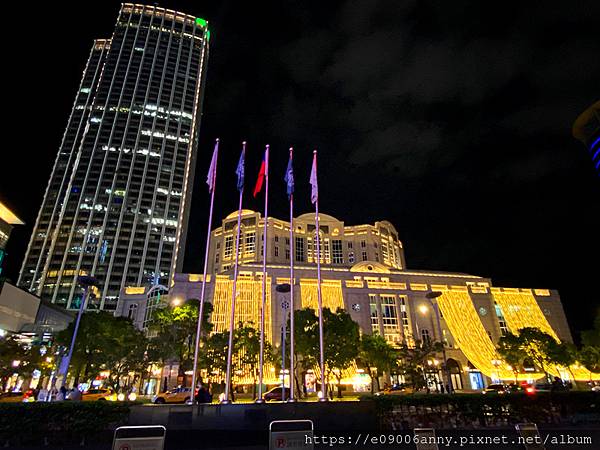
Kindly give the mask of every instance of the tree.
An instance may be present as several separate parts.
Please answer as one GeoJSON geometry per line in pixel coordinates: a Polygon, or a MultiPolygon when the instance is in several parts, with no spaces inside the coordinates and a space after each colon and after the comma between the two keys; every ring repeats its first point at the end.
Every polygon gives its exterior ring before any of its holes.
{"type": "Polygon", "coordinates": [[[559,343],[550,335],[536,328],[530,327],[526,327],[519,330],[517,335],[510,333],[500,338],[498,346],[498,352],[504,358],[508,357],[511,361],[518,362],[522,368],[524,360],[528,359],[544,373],[547,379],[549,378],[548,367],[554,364],[561,364],[553,359],[557,357],[562,361],[568,352],[566,352],[566,347],[561,348],[559,343]]]}
{"type": "Polygon", "coordinates": [[[9,378],[16,372],[18,372],[18,365],[16,368],[13,364],[14,361],[23,361],[26,355],[26,348],[12,336],[9,336],[4,338],[0,338],[0,376],[1,384],[0,389],[4,388],[9,378]]]}
{"type": "MultiPolygon", "coordinates": [[[[149,352],[149,359],[163,363],[170,359],[177,359],[179,363],[179,370],[181,377],[186,370],[192,369],[198,317],[198,300],[193,299],[180,306],[174,307],[168,306],[155,310],[153,317],[151,328],[157,335],[152,339],[149,352]]],[[[213,326],[208,320],[212,311],[212,304],[206,302],[203,309],[202,330],[201,339],[205,339],[211,331],[213,326]]]]}
{"type": "Polygon", "coordinates": [[[581,334],[582,346],[578,356],[579,361],[589,370],[593,372],[600,372],[600,314],[597,314],[594,323],[594,329],[583,331],[581,334]]]}
{"type": "Polygon", "coordinates": [[[119,317],[112,321],[106,322],[106,334],[102,334],[103,346],[104,350],[99,358],[101,368],[109,372],[108,382],[116,392],[120,392],[121,382],[122,378],[131,372],[138,373],[142,372],[147,364],[146,356],[147,340],[144,334],[135,328],[130,320],[123,317],[119,317]]]}
{"type": "MultiPolygon", "coordinates": [[[[360,336],[358,324],[352,320],[351,315],[339,308],[335,313],[327,308],[323,308],[323,330],[325,374],[321,374],[321,382],[326,384],[331,374],[337,379],[338,397],[341,397],[341,382],[343,370],[347,369],[358,356],[360,347],[360,336]]],[[[319,334],[318,319],[314,310],[306,308],[295,312],[295,328],[294,332],[296,352],[302,356],[302,363],[304,367],[317,366],[320,352],[319,345],[319,334]]]]}
{"type": "MultiPolygon", "coordinates": [[[[71,368],[71,374],[75,376],[75,384],[78,385],[82,370],[85,380],[89,380],[103,370],[109,371],[108,382],[117,392],[120,388],[120,382],[123,376],[131,372],[141,371],[145,360],[144,355],[147,345],[146,339],[142,332],[136,329],[131,321],[124,317],[117,317],[107,312],[101,311],[96,313],[88,312],[82,316],[73,354],[71,368]]],[[[70,345],[74,328],[73,321],[66,329],[58,333],[56,337],[56,344],[64,346],[70,345]]]]}
{"type": "Polygon", "coordinates": [[[260,331],[254,328],[253,323],[242,324],[241,322],[234,332],[234,352],[239,365],[244,366],[248,366],[252,375],[253,381],[253,398],[256,398],[256,393],[257,371],[259,363],[260,345],[260,331]]]}
{"type": "Polygon", "coordinates": [[[396,363],[398,359],[398,355],[397,350],[386,341],[384,337],[377,335],[364,334],[361,339],[360,348],[360,359],[366,367],[371,378],[371,393],[374,393],[375,380],[377,383],[377,390],[380,390],[379,377],[375,375],[374,371],[375,367],[379,371],[390,371],[396,363]]]}
{"type": "Polygon", "coordinates": [[[439,342],[434,342],[430,340],[426,340],[422,342],[416,341],[414,347],[409,347],[405,342],[401,344],[398,350],[398,354],[400,358],[400,362],[399,369],[406,379],[409,379],[412,387],[417,390],[427,386],[427,378],[426,374],[429,369],[429,362],[435,355],[443,350],[443,344],[439,342]]]}

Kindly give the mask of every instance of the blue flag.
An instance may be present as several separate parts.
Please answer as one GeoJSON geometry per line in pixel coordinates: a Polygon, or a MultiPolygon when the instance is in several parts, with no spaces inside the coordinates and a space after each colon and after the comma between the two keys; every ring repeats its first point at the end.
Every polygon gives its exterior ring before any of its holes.
{"type": "Polygon", "coordinates": [[[290,156],[289,160],[284,179],[287,185],[287,192],[288,198],[289,200],[294,192],[294,177],[292,159],[291,153],[290,156]]]}
{"type": "Polygon", "coordinates": [[[242,191],[244,187],[244,169],[245,147],[245,143],[244,141],[242,151],[237,167],[236,171],[237,179],[237,187],[238,191],[242,191]]]}

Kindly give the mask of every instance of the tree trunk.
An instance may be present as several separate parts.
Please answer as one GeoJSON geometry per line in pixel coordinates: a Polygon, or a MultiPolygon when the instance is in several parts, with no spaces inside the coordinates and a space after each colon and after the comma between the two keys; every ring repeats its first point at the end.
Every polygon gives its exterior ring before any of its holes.
{"type": "Polygon", "coordinates": [[[341,380],[341,376],[337,377],[337,382],[338,398],[342,399],[342,393],[341,380]]]}

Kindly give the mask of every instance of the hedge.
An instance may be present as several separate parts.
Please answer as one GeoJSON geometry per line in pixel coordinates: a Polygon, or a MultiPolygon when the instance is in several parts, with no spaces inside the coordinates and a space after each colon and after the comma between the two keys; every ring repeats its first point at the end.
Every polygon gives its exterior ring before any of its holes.
{"type": "Polygon", "coordinates": [[[64,402],[0,403],[0,445],[39,445],[58,444],[66,442],[90,442],[101,437],[105,438],[116,427],[127,423],[130,411],[131,402],[78,402],[62,401],[64,402]]]}
{"type": "Polygon", "coordinates": [[[421,394],[399,395],[365,396],[363,400],[375,401],[381,429],[396,429],[413,428],[419,426],[432,426],[438,428],[446,428],[453,427],[470,428],[496,426],[509,426],[521,422],[574,424],[579,421],[600,421],[600,393],[585,391],[573,391],[573,392],[539,393],[532,395],[518,393],[502,395],[494,394],[421,394]]]}

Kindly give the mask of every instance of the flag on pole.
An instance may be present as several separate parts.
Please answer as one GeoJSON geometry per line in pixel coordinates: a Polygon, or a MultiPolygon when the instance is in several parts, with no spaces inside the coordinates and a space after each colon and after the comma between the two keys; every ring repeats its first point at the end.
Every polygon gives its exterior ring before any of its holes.
{"type": "Polygon", "coordinates": [[[317,154],[315,149],[313,156],[313,163],[310,177],[311,191],[311,201],[314,205],[318,200],[318,192],[317,169],[317,154]]]}
{"type": "Polygon", "coordinates": [[[262,189],[263,184],[266,172],[266,154],[267,150],[265,150],[261,164],[257,180],[254,188],[253,195],[255,198],[257,195],[262,189]]]}
{"type": "Polygon", "coordinates": [[[293,164],[292,155],[291,153],[292,149],[290,149],[290,156],[285,175],[284,180],[286,182],[287,186],[287,191],[288,199],[290,199],[294,191],[294,181],[293,164]]]}
{"type": "Polygon", "coordinates": [[[244,141],[242,151],[237,167],[236,171],[237,179],[237,187],[238,191],[242,191],[244,187],[244,169],[245,147],[246,143],[244,141]]]}
{"type": "Polygon", "coordinates": [[[209,189],[209,193],[212,193],[215,187],[216,174],[217,162],[218,151],[219,139],[217,139],[215,145],[210,165],[208,173],[206,182],[209,189]]]}

